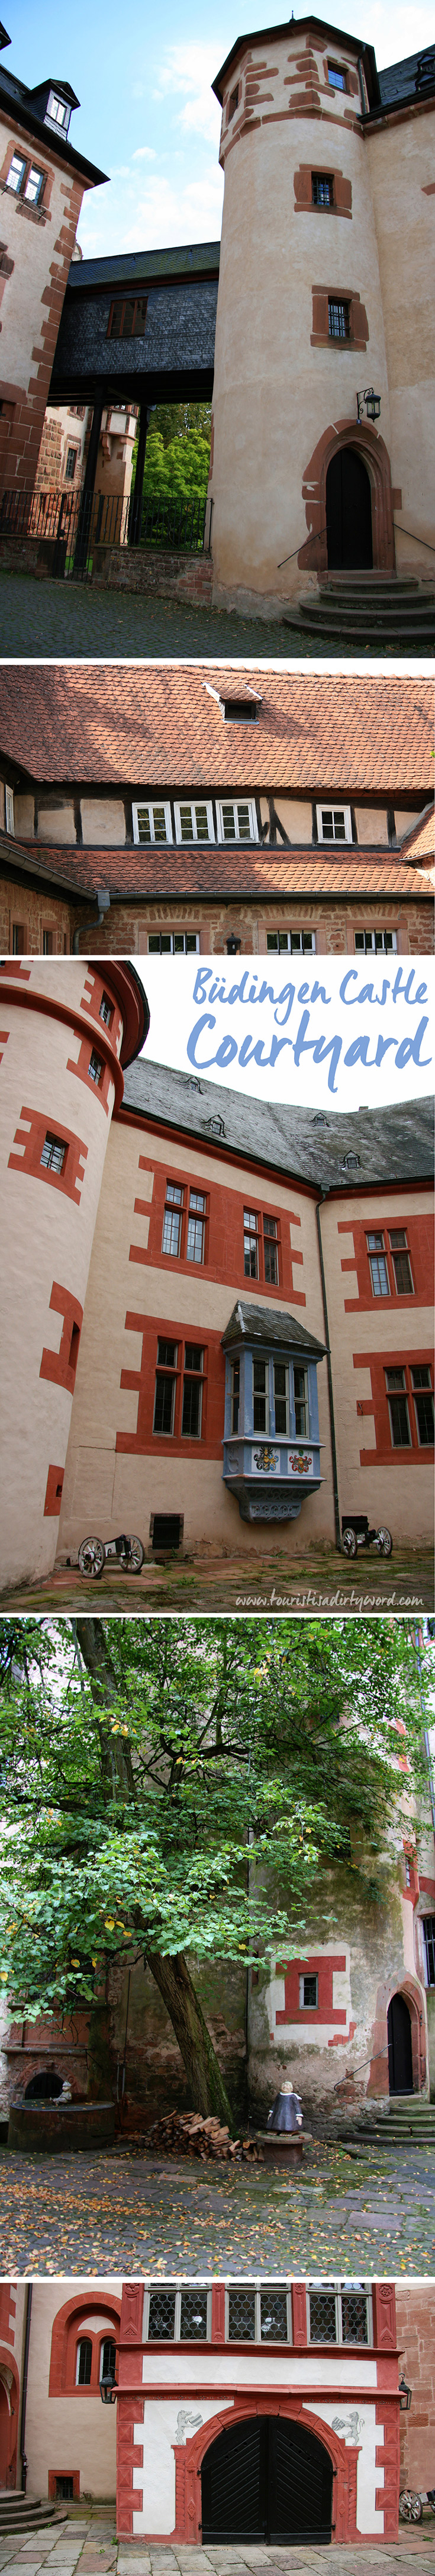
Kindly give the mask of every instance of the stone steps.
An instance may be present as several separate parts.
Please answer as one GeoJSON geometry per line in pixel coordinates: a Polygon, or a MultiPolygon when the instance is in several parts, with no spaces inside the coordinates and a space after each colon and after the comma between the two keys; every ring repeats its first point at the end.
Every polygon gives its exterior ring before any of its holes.
{"type": "Polygon", "coordinates": [[[367,646],[375,650],[384,643],[401,650],[406,646],[417,653],[433,649],[435,642],[435,592],[411,577],[378,580],[375,576],[359,580],[357,575],[321,583],[317,591],[303,597],[293,612],[285,615],[284,622],[298,627],[323,643],[338,644],[342,641],[353,644],[356,651],[367,646]]]}
{"type": "Polygon", "coordinates": [[[22,2532],[44,2529],[55,2520],[62,2523],[67,2520],[66,2512],[59,2511],[58,2502],[27,2498],[26,2494],[20,2490],[0,2490],[0,2535],[19,2540],[22,2532]]]}
{"type": "Polygon", "coordinates": [[[405,2096],[391,2099],[387,2109],[353,2128],[340,2131],[342,2138],[364,2144],[377,2143],[385,2146],[410,2145],[435,2145],[435,2105],[418,2097],[405,2096]]]}

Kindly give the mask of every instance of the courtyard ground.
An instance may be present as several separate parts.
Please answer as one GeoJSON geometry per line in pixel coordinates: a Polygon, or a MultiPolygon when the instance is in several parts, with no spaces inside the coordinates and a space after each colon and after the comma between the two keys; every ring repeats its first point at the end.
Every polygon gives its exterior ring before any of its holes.
{"type": "MultiPolygon", "coordinates": [[[[74,2510],[68,2518],[29,2535],[22,2547],[2,2535],[0,2549],[0,2574],[4,2567],[11,2576],[36,2576],[46,2568],[64,2576],[98,2576],[138,2576],[257,2576],[258,2570],[269,2576],[293,2576],[293,2571],[301,2570],[301,2576],[320,2576],[325,2567],[325,2549],[313,2547],[250,2545],[243,2546],[195,2548],[140,2540],[116,2542],[115,2506],[95,2508],[89,2517],[74,2510]]],[[[401,2526],[397,2542],[388,2542],[382,2549],[382,2576],[405,2576],[409,2561],[416,2576],[415,2560],[420,2560],[427,2576],[435,2570],[435,2523],[428,2507],[416,2532],[401,2526]]],[[[379,2567],[379,2540],[372,2545],[329,2547],[328,2562],[343,2576],[371,2576],[379,2567]]]]}
{"type": "MultiPolygon", "coordinates": [[[[195,606],[187,606],[161,598],[94,589],[90,585],[41,579],[31,575],[0,570],[0,658],[102,658],[247,660],[260,657],[266,662],[332,658],[332,648],[289,625],[195,606]]],[[[354,657],[354,648],[336,643],[340,660],[354,657]]],[[[396,640],[390,651],[396,660],[401,647],[396,640]]],[[[363,650],[363,659],[370,658],[372,647],[363,650]]],[[[388,647],[382,645],[382,659],[388,658],[388,647]]]]}
{"type": "Polygon", "coordinates": [[[120,1576],[119,1567],[109,1562],[99,1583],[82,1579],[77,1566],[58,1568],[45,1580],[22,1583],[1,1597],[3,1609],[72,1612],[98,1604],[109,1613],[135,1611],[255,1613],[265,1611],[292,1613],[376,1614],[388,1608],[397,1611],[432,1612],[434,1608],[434,1550],[399,1550],[388,1561],[371,1550],[360,1551],[355,1562],[350,1561],[333,1549],[309,1552],[290,1563],[279,1550],[272,1564],[270,1556],[236,1556],[225,1562],[221,1555],[201,1560],[173,1557],[165,1563],[146,1560],[140,1577],[120,1576]]]}
{"type": "Polygon", "coordinates": [[[152,2270],[159,2276],[229,2273],[247,2277],[253,2272],[331,2274],[433,2275],[435,2268],[435,2153],[431,2147],[365,2148],[351,2154],[339,2145],[315,2141],[294,2177],[262,2165],[205,2165],[190,2159],[164,2161],[126,2144],[90,2154],[39,2156],[0,2149],[0,2274],[49,2276],[71,2273],[97,2277],[112,2271],[128,2277],[152,2270]]]}

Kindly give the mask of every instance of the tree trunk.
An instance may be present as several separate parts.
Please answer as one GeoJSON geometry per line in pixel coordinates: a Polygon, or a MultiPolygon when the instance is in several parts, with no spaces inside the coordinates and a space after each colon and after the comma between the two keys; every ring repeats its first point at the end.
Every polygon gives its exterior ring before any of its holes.
{"type": "Polygon", "coordinates": [[[173,2027],[185,2068],[192,2097],[192,2107],[204,2116],[215,2112],[224,2124],[232,2128],[232,2113],[218,2061],[201,2007],[183,1953],[166,1956],[147,1950],[146,1960],[160,1992],[173,2027]]]}
{"type": "MultiPolygon", "coordinates": [[[[146,1951],[146,1960],[160,1992],[173,2027],[185,2068],[194,2108],[204,2116],[215,2112],[225,2124],[232,2125],[232,2113],[216,2054],[184,1955],[164,1956],[159,1952],[146,1951]]],[[[109,1795],[113,1795],[115,1772],[117,1790],[121,1799],[134,1802],[134,1774],[129,1741],[118,1736],[109,1745],[104,1724],[104,1713],[110,1710],[111,1699],[117,1699],[117,1682],[107,1643],[104,1623],[98,1619],[83,1617],[74,1622],[78,1642],[90,1679],[93,1699],[103,1721],[100,1731],[103,1776],[109,1795]]]]}

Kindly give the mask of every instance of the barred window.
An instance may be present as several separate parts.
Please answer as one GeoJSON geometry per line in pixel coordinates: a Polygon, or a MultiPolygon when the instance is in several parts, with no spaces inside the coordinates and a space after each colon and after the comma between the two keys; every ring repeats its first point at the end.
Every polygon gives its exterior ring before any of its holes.
{"type": "Polygon", "coordinates": [[[329,335],[332,339],[343,341],[350,339],[350,305],[347,299],[336,297],[328,297],[329,335]]]}
{"type": "Polygon", "coordinates": [[[315,953],[315,933],[310,931],[291,932],[287,931],[277,931],[266,934],[266,945],[267,953],[315,953]]]}
{"type": "Polygon", "coordinates": [[[55,1174],[59,1174],[63,1171],[67,1150],[66,1143],[49,1131],[47,1131],[41,1156],[41,1167],[52,1170],[55,1174]]]}
{"type": "Polygon", "coordinates": [[[363,930],[355,932],[355,953],[388,953],[397,951],[397,931],[379,930],[363,930]]]}
{"type": "Polygon", "coordinates": [[[317,207],[330,207],[334,201],[334,182],[332,174],[324,174],[312,172],[312,203],[317,207]]]}

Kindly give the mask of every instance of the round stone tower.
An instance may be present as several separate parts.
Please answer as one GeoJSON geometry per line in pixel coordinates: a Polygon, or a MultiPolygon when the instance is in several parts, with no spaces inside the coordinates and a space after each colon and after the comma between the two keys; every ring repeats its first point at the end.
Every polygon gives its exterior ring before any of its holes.
{"type": "Polygon", "coordinates": [[[393,571],[395,558],[390,460],[390,411],[376,193],[385,139],[372,129],[369,109],[378,84],[373,50],[309,17],[237,40],[213,87],[222,104],[221,162],[225,179],[214,382],[213,543],[216,600],[278,609],[314,585],[326,570],[393,571]],[[372,385],[381,401],[380,417],[357,419],[357,399],[372,385]]]}
{"type": "Polygon", "coordinates": [[[0,1151],[3,1171],[2,1330],[2,1481],[0,1585],[2,1597],[18,1580],[47,1575],[54,1563],[74,1385],[93,1237],[112,1113],[123,1094],[123,1069],[140,1050],[149,1029],[148,1004],[135,970],[121,964],[70,958],[48,964],[32,959],[11,960],[0,968],[0,1151]]]}

